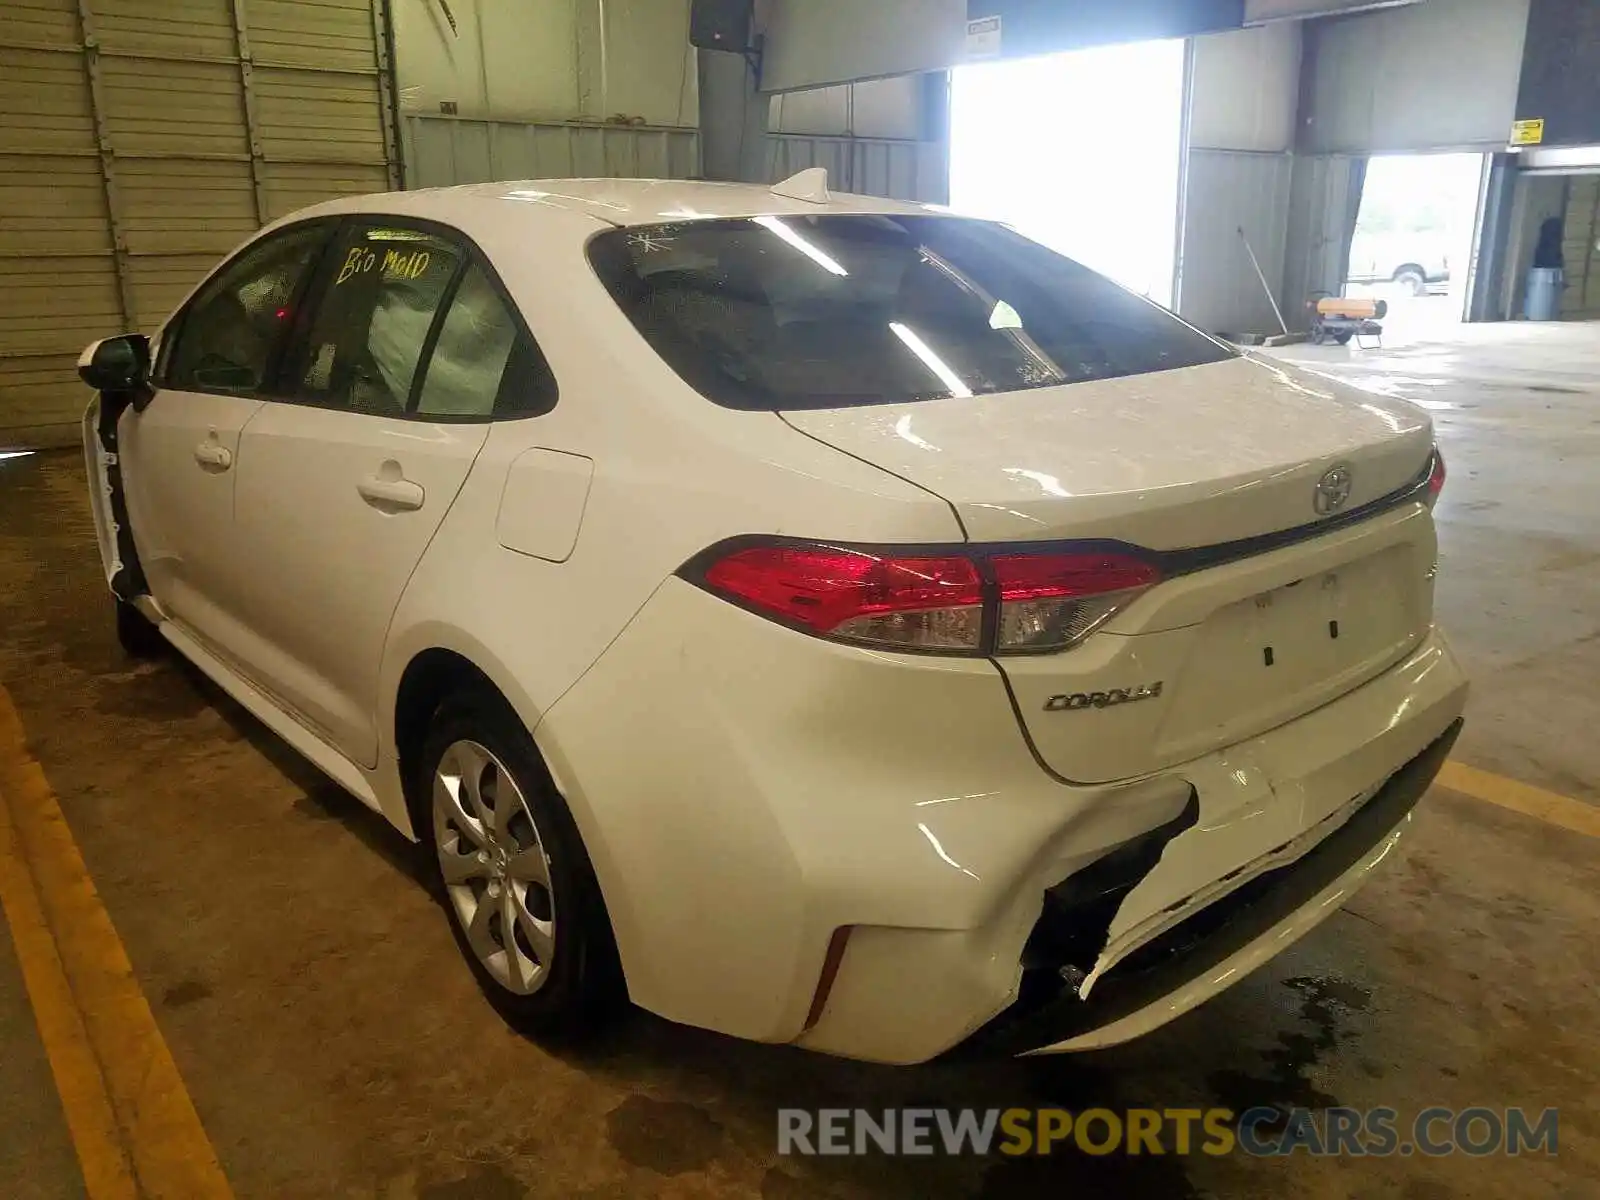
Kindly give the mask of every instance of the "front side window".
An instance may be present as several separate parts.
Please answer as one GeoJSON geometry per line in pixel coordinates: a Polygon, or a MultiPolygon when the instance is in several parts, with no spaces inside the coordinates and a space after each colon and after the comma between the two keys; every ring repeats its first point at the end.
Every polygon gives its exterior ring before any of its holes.
{"type": "Polygon", "coordinates": [[[950,217],[850,214],[693,221],[606,231],[590,241],[589,259],[606,288],[649,344],[685,381],[718,404],[739,409],[776,410],[891,403],[1015,391],[1160,371],[1230,358],[1234,352],[1164,310],[1070,260],[995,223],[950,217]]]}
{"type": "Polygon", "coordinates": [[[404,415],[431,327],[463,260],[463,247],[432,232],[398,226],[362,224],[348,228],[337,240],[320,284],[312,323],[290,372],[290,386],[295,398],[321,405],[392,416],[404,415]]]}
{"type": "Polygon", "coordinates": [[[292,300],[330,231],[326,224],[295,228],[267,238],[244,251],[203,287],[187,307],[169,349],[164,349],[164,386],[185,390],[247,394],[260,390],[265,384],[272,357],[288,327],[292,300]]]}

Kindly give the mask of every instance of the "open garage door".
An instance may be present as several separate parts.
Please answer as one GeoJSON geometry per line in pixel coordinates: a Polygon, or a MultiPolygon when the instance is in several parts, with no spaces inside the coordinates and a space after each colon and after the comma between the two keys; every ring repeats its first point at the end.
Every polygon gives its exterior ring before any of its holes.
{"type": "Polygon", "coordinates": [[[383,0],[6,0],[0,6],[0,448],[71,442],[86,397],[75,377],[75,361],[86,341],[126,329],[150,331],[218,258],[266,221],[321,198],[399,186],[383,0]]]}
{"type": "Polygon", "coordinates": [[[1165,305],[1172,303],[1184,114],[1185,42],[1171,39],[1086,48],[1035,58],[963,66],[952,74],[950,202],[961,211],[1002,219],[1030,237],[1165,305]]]}

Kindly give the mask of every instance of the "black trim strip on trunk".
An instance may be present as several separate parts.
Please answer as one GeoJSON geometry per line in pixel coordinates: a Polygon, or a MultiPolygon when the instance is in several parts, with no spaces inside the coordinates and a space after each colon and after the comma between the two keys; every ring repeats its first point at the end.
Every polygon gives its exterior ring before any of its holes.
{"type": "Polygon", "coordinates": [[[1250,557],[1315,538],[1358,523],[1409,502],[1420,500],[1426,493],[1438,460],[1436,448],[1429,456],[1421,473],[1401,488],[1351,510],[1287,529],[1210,546],[1152,553],[1167,577],[1186,574],[1250,557]]]}

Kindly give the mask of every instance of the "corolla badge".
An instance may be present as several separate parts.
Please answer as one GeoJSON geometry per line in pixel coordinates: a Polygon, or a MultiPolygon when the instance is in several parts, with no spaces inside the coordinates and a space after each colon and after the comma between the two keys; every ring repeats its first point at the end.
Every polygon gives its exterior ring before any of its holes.
{"type": "Polygon", "coordinates": [[[1351,497],[1353,490],[1353,470],[1348,464],[1339,464],[1325,472],[1316,484],[1313,501],[1315,511],[1320,515],[1329,515],[1342,509],[1351,497]]]}
{"type": "Polygon", "coordinates": [[[1043,706],[1046,711],[1073,711],[1093,708],[1100,709],[1160,697],[1164,681],[1124,688],[1116,688],[1100,691],[1051,695],[1043,706]]]}

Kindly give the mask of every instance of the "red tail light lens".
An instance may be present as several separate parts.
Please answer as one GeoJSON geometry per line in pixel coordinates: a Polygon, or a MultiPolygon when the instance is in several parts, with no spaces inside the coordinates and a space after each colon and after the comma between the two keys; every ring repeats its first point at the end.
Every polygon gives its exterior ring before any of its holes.
{"type": "Polygon", "coordinates": [[[1428,502],[1430,506],[1436,501],[1446,483],[1447,473],[1446,463],[1441,453],[1436,446],[1433,455],[1431,468],[1427,483],[1428,502]]]}
{"type": "Polygon", "coordinates": [[[983,612],[982,583],[974,562],[962,557],[892,557],[836,547],[758,546],[736,551],[714,562],[704,573],[706,585],[756,611],[816,633],[860,643],[902,648],[975,652],[980,650],[983,612]]]}
{"type": "Polygon", "coordinates": [[[958,553],[904,557],[848,547],[760,544],[732,550],[695,572],[706,588],[748,609],[810,633],[858,644],[914,651],[965,654],[1044,652],[1069,647],[1093,631],[1137,594],[1160,580],[1160,569],[1145,560],[1122,553],[1016,554],[980,558],[958,553]]]}
{"type": "Polygon", "coordinates": [[[1147,561],[1122,553],[1091,553],[1087,554],[1011,555],[991,559],[1000,594],[1000,609],[996,645],[999,652],[1038,651],[1067,648],[1085,637],[1142,591],[1160,581],[1160,569],[1147,561]]]}

